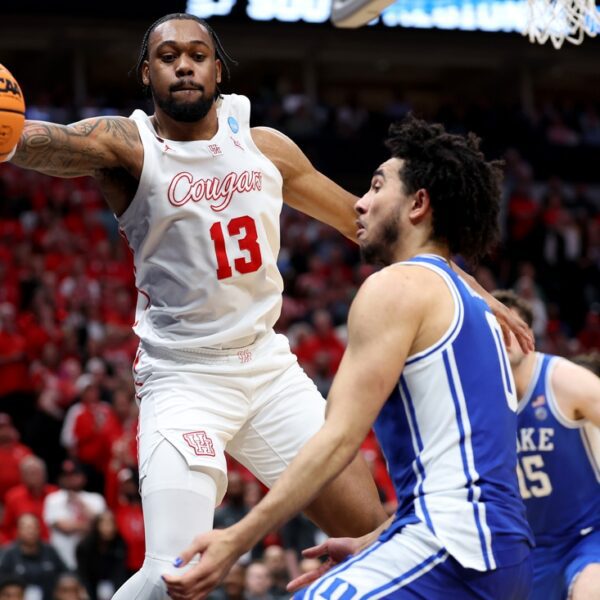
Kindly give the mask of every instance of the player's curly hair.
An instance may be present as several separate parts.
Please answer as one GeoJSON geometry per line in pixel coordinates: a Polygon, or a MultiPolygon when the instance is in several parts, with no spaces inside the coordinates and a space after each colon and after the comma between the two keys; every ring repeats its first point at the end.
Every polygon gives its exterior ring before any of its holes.
{"type": "MultiPolygon", "coordinates": [[[[207,21],[194,15],[186,13],[172,13],[164,16],[155,21],[147,30],[143,37],[139,55],[134,71],[136,77],[138,81],[144,88],[146,87],[142,80],[142,68],[144,61],[148,59],[148,46],[149,38],[153,31],[160,25],[171,20],[192,20],[198,23],[204,27],[210,35],[214,45],[216,56],[221,62],[225,71],[227,78],[230,79],[230,64],[238,64],[228,54],[225,50],[219,38],[212,27],[208,23],[207,21]]],[[[217,87],[218,95],[220,92],[217,87]]]]}
{"type": "Polygon", "coordinates": [[[499,161],[487,162],[479,147],[480,139],[470,132],[466,137],[447,133],[441,124],[430,124],[409,114],[403,121],[391,125],[386,145],[394,157],[405,160],[399,175],[409,195],[423,188],[428,191],[432,207],[433,229],[433,238],[447,243],[452,254],[460,254],[466,259],[475,261],[489,252],[499,236],[498,221],[503,163],[499,161]]]}

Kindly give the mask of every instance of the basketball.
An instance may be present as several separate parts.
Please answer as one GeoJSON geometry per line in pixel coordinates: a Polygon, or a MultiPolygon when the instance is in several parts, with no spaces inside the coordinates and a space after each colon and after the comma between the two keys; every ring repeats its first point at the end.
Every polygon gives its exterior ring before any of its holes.
{"type": "Polygon", "coordinates": [[[23,95],[19,85],[10,72],[4,66],[0,64],[0,161],[5,160],[7,155],[12,151],[19,139],[24,126],[25,116],[25,105],[23,95]]]}

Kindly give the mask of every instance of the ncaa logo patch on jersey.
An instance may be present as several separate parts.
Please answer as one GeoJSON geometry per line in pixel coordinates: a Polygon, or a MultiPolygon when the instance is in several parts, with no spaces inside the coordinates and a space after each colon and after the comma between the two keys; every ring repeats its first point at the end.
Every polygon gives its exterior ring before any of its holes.
{"type": "Polygon", "coordinates": [[[534,412],[535,416],[538,420],[544,420],[547,418],[548,414],[547,410],[544,406],[540,406],[536,408],[534,412]]]}
{"type": "Polygon", "coordinates": [[[207,435],[205,431],[196,431],[183,434],[183,437],[186,442],[194,451],[197,456],[215,456],[214,446],[211,438],[207,435]]]}
{"type": "Polygon", "coordinates": [[[237,120],[233,116],[229,116],[227,121],[229,126],[231,130],[234,134],[238,132],[239,130],[239,124],[237,120]]]}

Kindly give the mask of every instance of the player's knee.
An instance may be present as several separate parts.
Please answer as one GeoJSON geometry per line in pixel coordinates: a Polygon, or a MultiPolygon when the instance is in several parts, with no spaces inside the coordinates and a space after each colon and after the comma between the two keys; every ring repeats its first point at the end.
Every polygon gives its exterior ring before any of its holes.
{"type": "Polygon", "coordinates": [[[570,596],[569,595],[570,600],[600,600],[600,563],[595,563],[586,566],[577,576],[573,584],[570,596]]]}

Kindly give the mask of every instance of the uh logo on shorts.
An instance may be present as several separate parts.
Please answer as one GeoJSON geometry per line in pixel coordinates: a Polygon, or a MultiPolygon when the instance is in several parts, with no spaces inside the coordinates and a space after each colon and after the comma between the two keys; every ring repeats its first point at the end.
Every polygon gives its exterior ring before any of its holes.
{"type": "Polygon", "coordinates": [[[212,439],[207,435],[205,431],[195,431],[183,434],[183,437],[186,442],[194,451],[197,456],[216,456],[212,439]]]}

